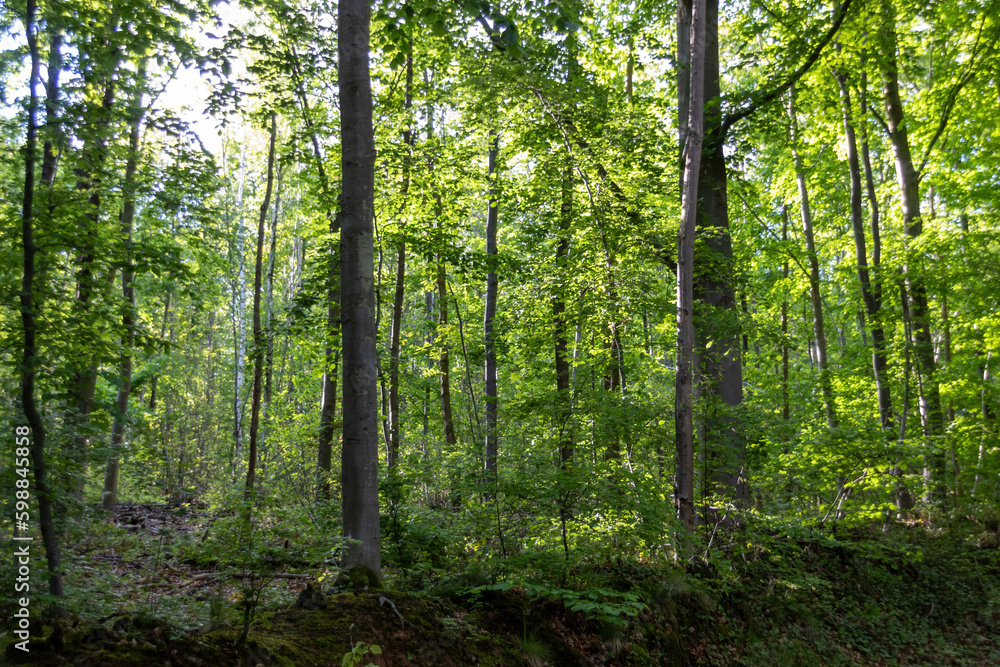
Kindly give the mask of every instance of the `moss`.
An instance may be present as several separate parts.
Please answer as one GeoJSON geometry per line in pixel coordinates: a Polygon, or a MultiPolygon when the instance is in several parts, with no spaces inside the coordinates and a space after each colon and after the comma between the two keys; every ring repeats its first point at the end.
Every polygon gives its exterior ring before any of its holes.
{"type": "Polygon", "coordinates": [[[379,589],[382,587],[380,575],[369,567],[364,565],[357,565],[348,571],[348,576],[352,589],[356,591],[367,588],[374,589],[379,589]]]}

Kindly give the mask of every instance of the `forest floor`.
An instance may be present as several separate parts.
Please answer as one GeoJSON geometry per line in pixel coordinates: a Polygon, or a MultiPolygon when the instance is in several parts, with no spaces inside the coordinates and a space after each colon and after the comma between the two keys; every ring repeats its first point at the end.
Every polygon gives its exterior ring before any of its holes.
{"type": "Polygon", "coordinates": [[[315,573],[290,565],[270,569],[262,604],[242,652],[235,649],[242,625],[241,586],[245,583],[231,567],[223,577],[221,565],[185,559],[183,544],[198,543],[211,529],[213,516],[204,509],[125,504],[105,527],[66,551],[69,619],[45,622],[28,656],[12,648],[9,637],[0,638],[0,648],[9,663],[45,665],[282,666],[402,665],[587,666],[610,665],[1000,665],[1000,531],[995,523],[967,524],[952,530],[903,525],[887,537],[874,527],[833,536],[802,530],[788,534],[730,534],[740,551],[724,550],[685,569],[624,561],[593,564],[576,572],[579,580],[550,587],[540,584],[494,585],[483,575],[444,576],[426,590],[352,590],[311,581],[315,573]]]}

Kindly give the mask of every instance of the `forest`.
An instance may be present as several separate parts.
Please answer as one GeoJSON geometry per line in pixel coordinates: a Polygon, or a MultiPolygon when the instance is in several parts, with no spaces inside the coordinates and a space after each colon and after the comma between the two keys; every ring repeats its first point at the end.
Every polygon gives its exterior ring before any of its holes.
{"type": "Polygon", "coordinates": [[[50,665],[999,665],[1000,651],[1000,6],[998,0],[727,0],[371,0],[7,0],[0,7],[0,299],[0,549],[0,663],[50,665]]]}

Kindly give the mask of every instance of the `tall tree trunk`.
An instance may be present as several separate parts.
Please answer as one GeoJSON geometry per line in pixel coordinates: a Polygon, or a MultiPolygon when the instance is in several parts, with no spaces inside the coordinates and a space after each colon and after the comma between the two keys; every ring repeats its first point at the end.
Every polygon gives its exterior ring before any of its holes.
{"type": "Polygon", "coordinates": [[[313,120],[296,51],[293,45],[290,50],[293,81],[306,128],[309,133],[321,187],[327,207],[326,214],[330,233],[329,262],[327,274],[327,316],[325,336],[324,371],[322,382],[321,407],[317,456],[318,478],[318,499],[329,500],[331,492],[330,483],[333,442],[336,425],[337,381],[339,358],[339,351],[336,344],[340,334],[340,295],[338,285],[340,275],[339,250],[336,238],[340,231],[340,216],[330,204],[334,199],[325,170],[323,155],[313,120]]]}
{"type": "Polygon", "coordinates": [[[982,424],[980,443],[977,464],[977,470],[971,494],[975,498],[979,484],[982,480],[982,474],[988,443],[996,437],[996,414],[992,406],[990,393],[991,375],[991,354],[988,353],[984,362],[980,368],[982,379],[982,387],[980,393],[982,424]]]}
{"type": "MultiPolygon", "coordinates": [[[[945,366],[950,367],[952,360],[951,337],[947,290],[945,286],[941,299],[942,331],[942,349],[945,366]]],[[[947,439],[955,487],[954,491],[955,497],[961,497],[962,493],[960,474],[961,470],[958,461],[954,435],[948,435],[947,439]]],[[[949,403],[946,414],[948,423],[954,422],[955,414],[953,405],[949,403]]]]}
{"type": "MultiPolygon", "coordinates": [[[[699,178],[697,235],[704,239],[707,252],[699,256],[694,278],[694,298],[706,307],[704,323],[696,333],[695,367],[699,367],[699,395],[717,401],[730,408],[740,405],[743,399],[742,368],[738,327],[734,326],[731,314],[737,310],[732,265],[732,243],[729,230],[726,164],[723,149],[725,139],[721,111],[718,17],[718,0],[705,0],[705,55],[703,93],[703,144],[699,178]]],[[[733,491],[737,503],[746,501],[746,484],[740,479],[745,443],[736,419],[705,420],[702,426],[708,447],[707,473],[711,481],[733,491]]],[[[680,113],[689,125],[688,106],[681,106],[680,113]]],[[[679,73],[679,79],[685,79],[685,73],[679,73]]]]}
{"type": "Polygon", "coordinates": [[[455,446],[457,442],[454,426],[450,386],[450,358],[446,332],[448,324],[448,313],[447,280],[445,266],[442,256],[439,252],[436,259],[437,268],[437,277],[438,325],[440,333],[440,348],[439,365],[440,379],[439,390],[442,408],[442,414],[446,443],[450,446],[455,446]]]}
{"type": "MultiPolygon", "coordinates": [[[[944,422],[935,367],[933,344],[930,332],[930,316],[926,291],[921,269],[908,259],[904,267],[905,282],[914,329],[914,351],[917,362],[918,380],[923,389],[920,393],[920,408],[926,443],[924,476],[928,484],[927,500],[944,498],[944,454],[937,440],[944,432],[944,422]]],[[[914,167],[899,93],[896,49],[895,8],[884,2],[886,18],[883,34],[883,56],[881,60],[886,117],[895,160],[896,173],[901,195],[904,233],[912,242],[922,235],[922,222],[920,210],[919,174],[914,167]]]]}
{"type": "MultiPolygon", "coordinates": [[[[406,255],[405,240],[400,239],[397,249],[396,270],[390,338],[389,401],[389,436],[387,461],[389,470],[396,468],[401,447],[401,421],[399,391],[400,342],[405,295],[406,255]]],[[[405,78],[404,105],[406,117],[403,133],[403,142],[406,147],[403,165],[403,182],[401,187],[404,207],[409,193],[415,135],[413,131],[412,102],[413,66],[412,53],[407,53],[405,78]]]]}
{"type": "Polygon", "coordinates": [[[566,317],[566,297],[571,280],[568,267],[568,258],[570,250],[572,220],[574,211],[573,192],[573,169],[570,158],[567,154],[561,186],[561,205],[555,259],[556,283],[553,301],[554,350],[557,395],[556,400],[556,414],[559,439],[560,463],[565,468],[574,454],[574,437],[571,420],[572,398],[570,379],[570,365],[568,343],[568,323],[566,317]]]}
{"type": "MultiPolygon", "coordinates": [[[[162,341],[166,335],[167,328],[170,315],[171,298],[172,294],[169,290],[164,297],[164,305],[159,340],[162,341]]],[[[154,374],[150,382],[150,388],[149,411],[155,411],[157,403],[157,395],[158,375],[154,374]]]]}
{"type": "Polygon", "coordinates": [[[684,161],[681,220],[678,232],[677,289],[677,368],[675,390],[675,432],[676,452],[674,497],[679,520],[689,532],[694,526],[694,432],[693,409],[695,336],[693,323],[694,309],[694,244],[697,219],[704,125],[704,87],[706,48],[706,0],[692,0],[688,35],[680,34],[679,39],[689,38],[689,81],[687,106],[688,116],[685,124],[683,149],[684,161]]]}
{"type": "MultiPolygon", "coordinates": [[[[25,152],[25,173],[22,214],[23,277],[20,299],[24,344],[21,366],[21,404],[31,434],[30,447],[35,489],[39,505],[39,527],[46,553],[50,594],[58,598],[64,597],[61,564],[61,552],[53,523],[51,490],[48,483],[45,459],[46,429],[35,400],[36,369],[39,364],[39,351],[36,340],[38,325],[37,318],[42,308],[42,294],[35,291],[36,272],[35,261],[38,251],[34,241],[34,223],[35,167],[37,148],[37,121],[38,99],[36,90],[40,76],[40,60],[37,32],[37,6],[35,0],[27,0],[25,26],[30,55],[29,96],[25,152]]],[[[27,430],[18,426],[15,433],[18,447],[22,445],[27,430]]]]}
{"type": "Polygon", "coordinates": [[[262,403],[262,424],[259,442],[260,473],[262,478],[266,478],[266,467],[268,459],[268,441],[270,421],[270,410],[273,394],[274,343],[276,333],[276,328],[274,320],[274,276],[276,260],[277,228],[281,213],[282,180],[284,172],[283,166],[279,161],[274,192],[274,205],[272,209],[269,237],[268,266],[266,280],[265,319],[263,325],[265,341],[264,346],[264,373],[262,403]]]}
{"type": "MultiPolygon", "coordinates": [[[[782,416],[785,429],[782,440],[787,440],[790,434],[788,430],[790,419],[789,372],[788,318],[788,300],[786,295],[781,304],[781,329],[782,337],[781,350],[782,362],[781,366],[782,382],[782,416]]],[[[782,242],[786,244],[788,240],[788,216],[787,205],[782,205],[782,242]]],[[[783,280],[787,281],[790,269],[789,262],[786,255],[782,269],[783,280]]]]}
{"type": "Polygon", "coordinates": [[[122,238],[126,251],[126,263],[122,270],[122,293],[124,305],[122,317],[123,333],[120,366],[120,380],[111,435],[111,450],[105,471],[102,507],[109,512],[115,509],[118,495],[119,463],[127,418],[131,390],[132,370],[132,351],[135,333],[135,316],[134,267],[131,248],[136,207],[136,175],[138,164],[141,132],[144,113],[142,107],[142,86],[146,70],[146,62],[144,58],[138,66],[137,77],[140,87],[136,92],[132,101],[129,147],[123,187],[124,198],[120,217],[122,238]]]}
{"type": "Polygon", "coordinates": [[[496,316],[498,292],[498,279],[495,265],[498,253],[497,238],[498,216],[497,183],[497,161],[499,150],[499,133],[494,130],[492,143],[488,156],[488,207],[486,232],[488,268],[484,314],[484,331],[485,365],[484,375],[486,396],[485,417],[486,422],[485,469],[495,476],[497,472],[498,438],[498,376],[495,342],[494,321],[496,316]]]}
{"type": "MultiPolygon", "coordinates": [[[[333,441],[336,428],[337,380],[340,353],[336,346],[337,339],[341,337],[341,295],[338,291],[340,276],[340,252],[331,240],[331,245],[328,269],[326,339],[324,358],[324,373],[322,381],[322,389],[317,461],[319,478],[318,483],[318,498],[329,501],[331,495],[331,481],[333,441]]],[[[341,215],[333,214],[328,216],[331,238],[340,233],[341,215]]]]}
{"type": "MultiPolygon", "coordinates": [[[[448,321],[447,275],[442,253],[438,252],[435,259],[436,274],[437,327],[439,332],[436,336],[440,346],[438,363],[439,381],[439,395],[441,402],[442,418],[445,435],[445,442],[452,448],[457,442],[454,426],[450,386],[450,356],[446,329],[448,321]]],[[[433,194],[435,200],[434,211],[437,227],[441,228],[443,213],[443,204],[440,190],[433,194]]],[[[434,106],[428,103],[426,129],[428,142],[434,139],[434,106]]],[[[424,74],[425,86],[430,90],[430,78],[426,68],[424,74]]],[[[428,157],[428,170],[434,172],[434,157],[428,157]]]]}
{"type": "Polygon", "coordinates": [[[246,479],[246,493],[248,498],[254,487],[257,459],[257,452],[263,376],[264,347],[265,343],[261,317],[262,268],[266,221],[273,189],[274,177],[275,145],[277,132],[276,117],[272,111],[271,121],[266,184],[264,199],[261,205],[258,223],[255,263],[255,273],[253,311],[253,344],[254,374],[252,394],[248,460],[246,479]]]}
{"type": "MultiPolygon", "coordinates": [[[[82,147],[82,167],[76,169],[77,191],[88,194],[85,212],[79,222],[81,230],[76,278],[77,288],[74,305],[75,315],[82,323],[86,321],[93,305],[92,300],[99,295],[99,277],[95,272],[98,251],[95,245],[99,232],[103,179],[101,174],[108,154],[107,143],[116,91],[114,72],[118,67],[116,59],[104,80],[104,92],[99,110],[87,119],[87,130],[82,147]]],[[[77,500],[82,500],[85,486],[89,441],[89,426],[95,400],[98,360],[88,341],[80,358],[70,362],[75,366],[68,389],[70,404],[65,421],[70,426],[72,442],[70,449],[74,469],[70,476],[70,492],[77,500]]]]}
{"type": "Polygon", "coordinates": [[[397,249],[395,285],[393,303],[393,308],[390,338],[390,375],[389,398],[389,437],[387,463],[390,470],[397,466],[401,445],[401,421],[399,391],[399,370],[403,308],[405,299],[406,251],[405,241],[400,241],[397,249]]]}
{"type": "MultiPolygon", "coordinates": [[[[891,391],[887,375],[887,358],[884,333],[881,323],[881,297],[873,285],[868,269],[866,240],[863,217],[861,171],[853,118],[853,111],[846,72],[835,71],[834,75],[839,85],[847,150],[850,184],[850,202],[852,226],[855,247],[858,278],[865,310],[871,331],[873,348],[872,361],[881,426],[888,438],[893,427],[891,391]]],[[[877,202],[873,202],[873,226],[877,226],[877,202]]],[[[870,165],[866,165],[866,171],[870,171],[870,165]]]]}
{"type": "Polygon", "coordinates": [[[59,81],[59,74],[62,68],[62,59],[61,50],[63,39],[61,28],[55,22],[55,17],[49,17],[46,28],[49,35],[50,47],[47,66],[48,76],[46,88],[46,100],[45,104],[46,116],[45,136],[41,180],[48,188],[49,201],[48,206],[51,210],[53,203],[51,199],[51,187],[54,182],[58,158],[58,149],[54,140],[58,139],[60,145],[65,133],[60,129],[58,113],[59,81]]]}
{"type": "Polygon", "coordinates": [[[345,567],[365,566],[371,579],[381,580],[378,479],[378,410],[376,384],[377,369],[373,264],[374,168],[375,152],[369,67],[369,43],[370,9],[367,0],[341,0],[338,9],[338,43],[342,149],[341,240],[341,302],[343,322],[343,406],[344,416],[342,466],[344,536],[357,542],[348,548],[344,561],[345,567]]]}
{"type": "Polygon", "coordinates": [[[266,319],[264,324],[266,337],[265,377],[263,399],[266,425],[266,418],[267,408],[272,400],[273,388],[273,363],[275,328],[274,319],[274,277],[276,261],[277,227],[280,218],[281,206],[283,166],[279,163],[275,187],[275,200],[272,212],[269,236],[268,268],[266,282],[266,319]]]}
{"type": "Polygon", "coordinates": [[[819,265],[818,256],[815,245],[813,224],[802,162],[798,149],[798,129],[794,106],[794,87],[789,94],[788,110],[791,147],[800,199],[801,211],[809,268],[810,299],[812,307],[814,336],[816,341],[816,354],[820,375],[820,382],[825,414],[829,430],[839,429],[839,426],[827,354],[827,345],[820,287],[819,265]]]}
{"type": "MultiPolygon", "coordinates": [[[[243,247],[243,227],[242,220],[243,196],[246,177],[246,163],[245,152],[241,152],[240,161],[240,181],[237,189],[235,207],[237,214],[237,221],[230,247],[231,260],[237,267],[235,279],[231,281],[232,288],[231,307],[234,347],[234,362],[233,431],[234,453],[232,472],[234,480],[238,480],[243,464],[243,447],[244,435],[243,428],[244,406],[242,399],[245,380],[245,324],[244,320],[246,308],[245,297],[245,261],[243,247]]],[[[164,317],[164,328],[167,323],[164,317]]]]}

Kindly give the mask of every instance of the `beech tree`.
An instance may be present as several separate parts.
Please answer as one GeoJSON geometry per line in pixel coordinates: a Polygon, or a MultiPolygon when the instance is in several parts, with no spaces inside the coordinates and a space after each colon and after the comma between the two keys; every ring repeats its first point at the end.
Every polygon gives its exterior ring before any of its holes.
{"type": "Polygon", "coordinates": [[[375,310],[373,267],[374,161],[375,157],[368,55],[370,12],[367,2],[351,0],[340,3],[338,11],[338,36],[342,155],[341,230],[341,310],[342,314],[344,411],[342,470],[344,536],[360,542],[349,547],[345,561],[346,567],[363,566],[376,581],[381,579],[381,555],[378,501],[378,406],[376,389],[375,310]]]}
{"type": "MultiPolygon", "coordinates": [[[[0,420],[30,434],[38,526],[46,550],[52,593],[79,597],[80,554],[59,558],[96,516],[110,535],[135,503],[230,511],[250,488],[261,503],[240,517],[264,532],[308,521],[312,545],[345,556],[312,560],[330,568],[365,566],[368,581],[481,571],[501,584],[530,571],[571,602],[575,572],[616,562],[667,563],[697,552],[709,562],[744,543],[736,534],[794,535],[839,526],[893,533],[925,524],[981,522],[996,509],[1000,259],[996,214],[996,77],[1000,28],[993,3],[720,5],[716,0],[683,0],[669,18],[649,4],[563,2],[512,7],[482,0],[463,3],[268,0],[232,13],[199,3],[84,7],[25,0],[1,12],[0,143],[14,159],[0,164],[0,234],[16,252],[0,268],[0,382],[20,398],[0,405],[0,420]],[[187,88],[191,77],[202,77],[207,98],[187,88]]],[[[0,465],[0,482],[20,474],[0,465]]]]}

